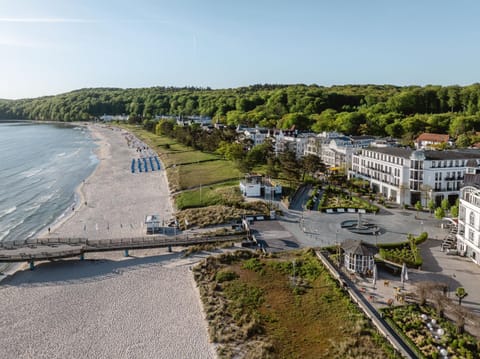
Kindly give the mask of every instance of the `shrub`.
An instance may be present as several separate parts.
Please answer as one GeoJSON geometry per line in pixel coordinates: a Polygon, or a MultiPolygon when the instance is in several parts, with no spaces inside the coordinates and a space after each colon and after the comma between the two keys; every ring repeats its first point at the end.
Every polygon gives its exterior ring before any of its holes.
{"type": "Polygon", "coordinates": [[[235,272],[231,271],[224,270],[217,272],[215,276],[215,280],[220,283],[222,282],[234,280],[234,279],[238,278],[238,276],[235,272]]]}
{"type": "Polygon", "coordinates": [[[264,264],[259,261],[259,259],[254,257],[243,262],[243,268],[257,272],[261,272],[263,270],[264,264]]]}

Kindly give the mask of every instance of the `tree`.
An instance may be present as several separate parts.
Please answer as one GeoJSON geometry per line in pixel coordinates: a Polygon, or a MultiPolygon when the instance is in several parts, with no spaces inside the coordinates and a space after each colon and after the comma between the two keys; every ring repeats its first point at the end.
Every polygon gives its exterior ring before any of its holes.
{"type": "Polygon", "coordinates": [[[450,204],[447,198],[444,198],[441,202],[441,207],[445,212],[446,214],[450,208],[450,204]]]}
{"type": "Polygon", "coordinates": [[[437,219],[441,219],[445,217],[445,212],[443,208],[442,207],[438,207],[435,211],[435,218],[437,219]]]}
{"type": "Polygon", "coordinates": [[[461,305],[462,303],[462,301],[468,294],[465,289],[464,287],[458,287],[455,292],[455,294],[458,299],[458,304],[461,305]]]}
{"type": "Polygon", "coordinates": [[[427,299],[431,299],[442,295],[446,288],[446,285],[442,283],[427,281],[420,281],[415,284],[416,288],[416,294],[420,305],[425,305],[427,300],[427,299]]]}
{"type": "Polygon", "coordinates": [[[458,135],[457,140],[456,138],[455,144],[457,148],[465,148],[469,147],[472,143],[471,137],[467,134],[465,133],[461,133],[463,134],[458,135]]]}
{"type": "Polygon", "coordinates": [[[450,208],[450,213],[452,218],[457,218],[459,213],[459,207],[456,205],[455,205],[450,208]]]}
{"type": "Polygon", "coordinates": [[[301,159],[302,177],[302,182],[305,178],[305,175],[308,174],[313,176],[315,173],[319,171],[324,172],[325,170],[325,166],[324,164],[319,157],[311,154],[308,154],[301,159]]]}
{"type": "Polygon", "coordinates": [[[267,159],[266,172],[267,176],[275,178],[279,175],[278,174],[279,171],[277,167],[278,161],[276,157],[270,157],[268,158],[267,159]]]}
{"type": "Polygon", "coordinates": [[[294,152],[292,151],[288,150],[280,154],[279,159],[282,171],[286,178],[291,181],[298,181],[300,177],[300,168],[299,163],[294,152]]]}
{"type": "Polygon", "coordinates": [[[434,212],[435,208],[435,201],[432,199],[429,200],[427,205],[429,210],[431,214],[434,212]]]}
{"type": "Polygon", "coordinates": [[[455,319],[456,324],[457,334],[461,334],[464,333],[466,319],[467,319],[470,313],[469,312],[466,308],[459,305],[451,305],[450,308],[451,312],[453,315],[455,319]]]}
{"type": "Polygon", "coordinates": [[[415,207],[418,213],[419,212],[423,209],[423,207],[420,201],[418,201],[415,203],[415,207]]]}

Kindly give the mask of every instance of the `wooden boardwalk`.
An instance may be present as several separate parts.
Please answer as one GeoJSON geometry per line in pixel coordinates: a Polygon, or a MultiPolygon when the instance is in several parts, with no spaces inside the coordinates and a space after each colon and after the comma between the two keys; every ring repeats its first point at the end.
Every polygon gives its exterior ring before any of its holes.
{"type": "Polygon", "coordinates": [[[212,243],[240,241],[247,238],[245,234],[234,234],[236,235],[216,236],[195,236],[181,235],[175,237],[160,235],[132,238],[91,240],[86,238],[38,238],[26,240],[18,240],[7,242],[0,242],[0,262],[18,262],[27,261],[33,263],[34,261],[49,260],[79,256],[83,258],[84,253],[123,250],[143,249],[167,247],[170,248],[174,246],[188,246],[212,243]]]}

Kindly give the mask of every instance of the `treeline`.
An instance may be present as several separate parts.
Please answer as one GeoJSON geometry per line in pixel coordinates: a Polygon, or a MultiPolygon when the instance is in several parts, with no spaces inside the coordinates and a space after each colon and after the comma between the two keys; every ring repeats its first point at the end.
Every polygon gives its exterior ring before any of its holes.
{"type": "Polygon", "coordinates": [[[199,125],[187,126],[176,126],[174,120],[162,120],[157,122],[155,126],[151,126],[154,122],[146,121],[149,125],[144,127],[148,130],[154,132],[159,135],[164,135],[175,139],[183,144],[205,152],[214,152],[220,155],[225,159],[233,162],[240,172],[246,173],[250,172],[256,167],[263,166],[267,175],[276,178],[280,175],[287,180],[294,181],[304,180],[306,175],[312,175],[325,169],[324,164],[318,160],[318,156],[310,155],[297,159],[295,153],[291,151],[286,151],[277,156],[275,154],[272,140],[268,139],[260,145],[254,146],[251,140],[245,140],[242,142],[236,142],[237,135],[235,130],[229,127],[222,130],[214,129],[210,131],[205,131],[201,129],[199,125]]]}
{"type": "Polygon", "coordinates": [[[157,114],[210,116],[216,121],[231,125],[242,124],[281,128],[313,129],[313,131],[336,130],[354,135],[358,134],[387,135],[409,139],[424,131],[446,133],[456,137],[461,134],[471,136],[480,129],[480,83],[467,86],[421,86],[400,87],[388,85],[352,85],[325,87],[313,85],[257,85],[232,89],[213,90],[209,88],[174,88],[160,87],[136,89],[99,88],[93,89],[83,89],[55,96],[11,101],[0,100],[0,118],[15,118],[39,120],[56,120],[61,121],[90,120],[105,114],[130,114],[133,121],[142,122],[153,118],[157,114]]]}

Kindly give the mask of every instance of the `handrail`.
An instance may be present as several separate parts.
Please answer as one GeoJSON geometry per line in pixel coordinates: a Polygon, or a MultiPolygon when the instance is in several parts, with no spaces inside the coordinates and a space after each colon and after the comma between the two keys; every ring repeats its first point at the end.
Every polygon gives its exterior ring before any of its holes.
{"type": "Polygon", "coordinates": [[[90,252],[110,251],[126,249],[142,249],[160,247],[197,245],[197,244],[221,242],[240,240],[246,237],[240,234],[231,234],[223,236],[191,236],[183,235],[171,237],[161,235],[148,237],[138,237],[111,239],[100,239],[90,240],[86,238],[45,238],[33,240],[20,240],[0,243],[0,262],[6,262],[25,261],[71,257],[79,255],[83,253],[90,252]],[[67,246],[75,247],[71,250],[67,246]]]}

